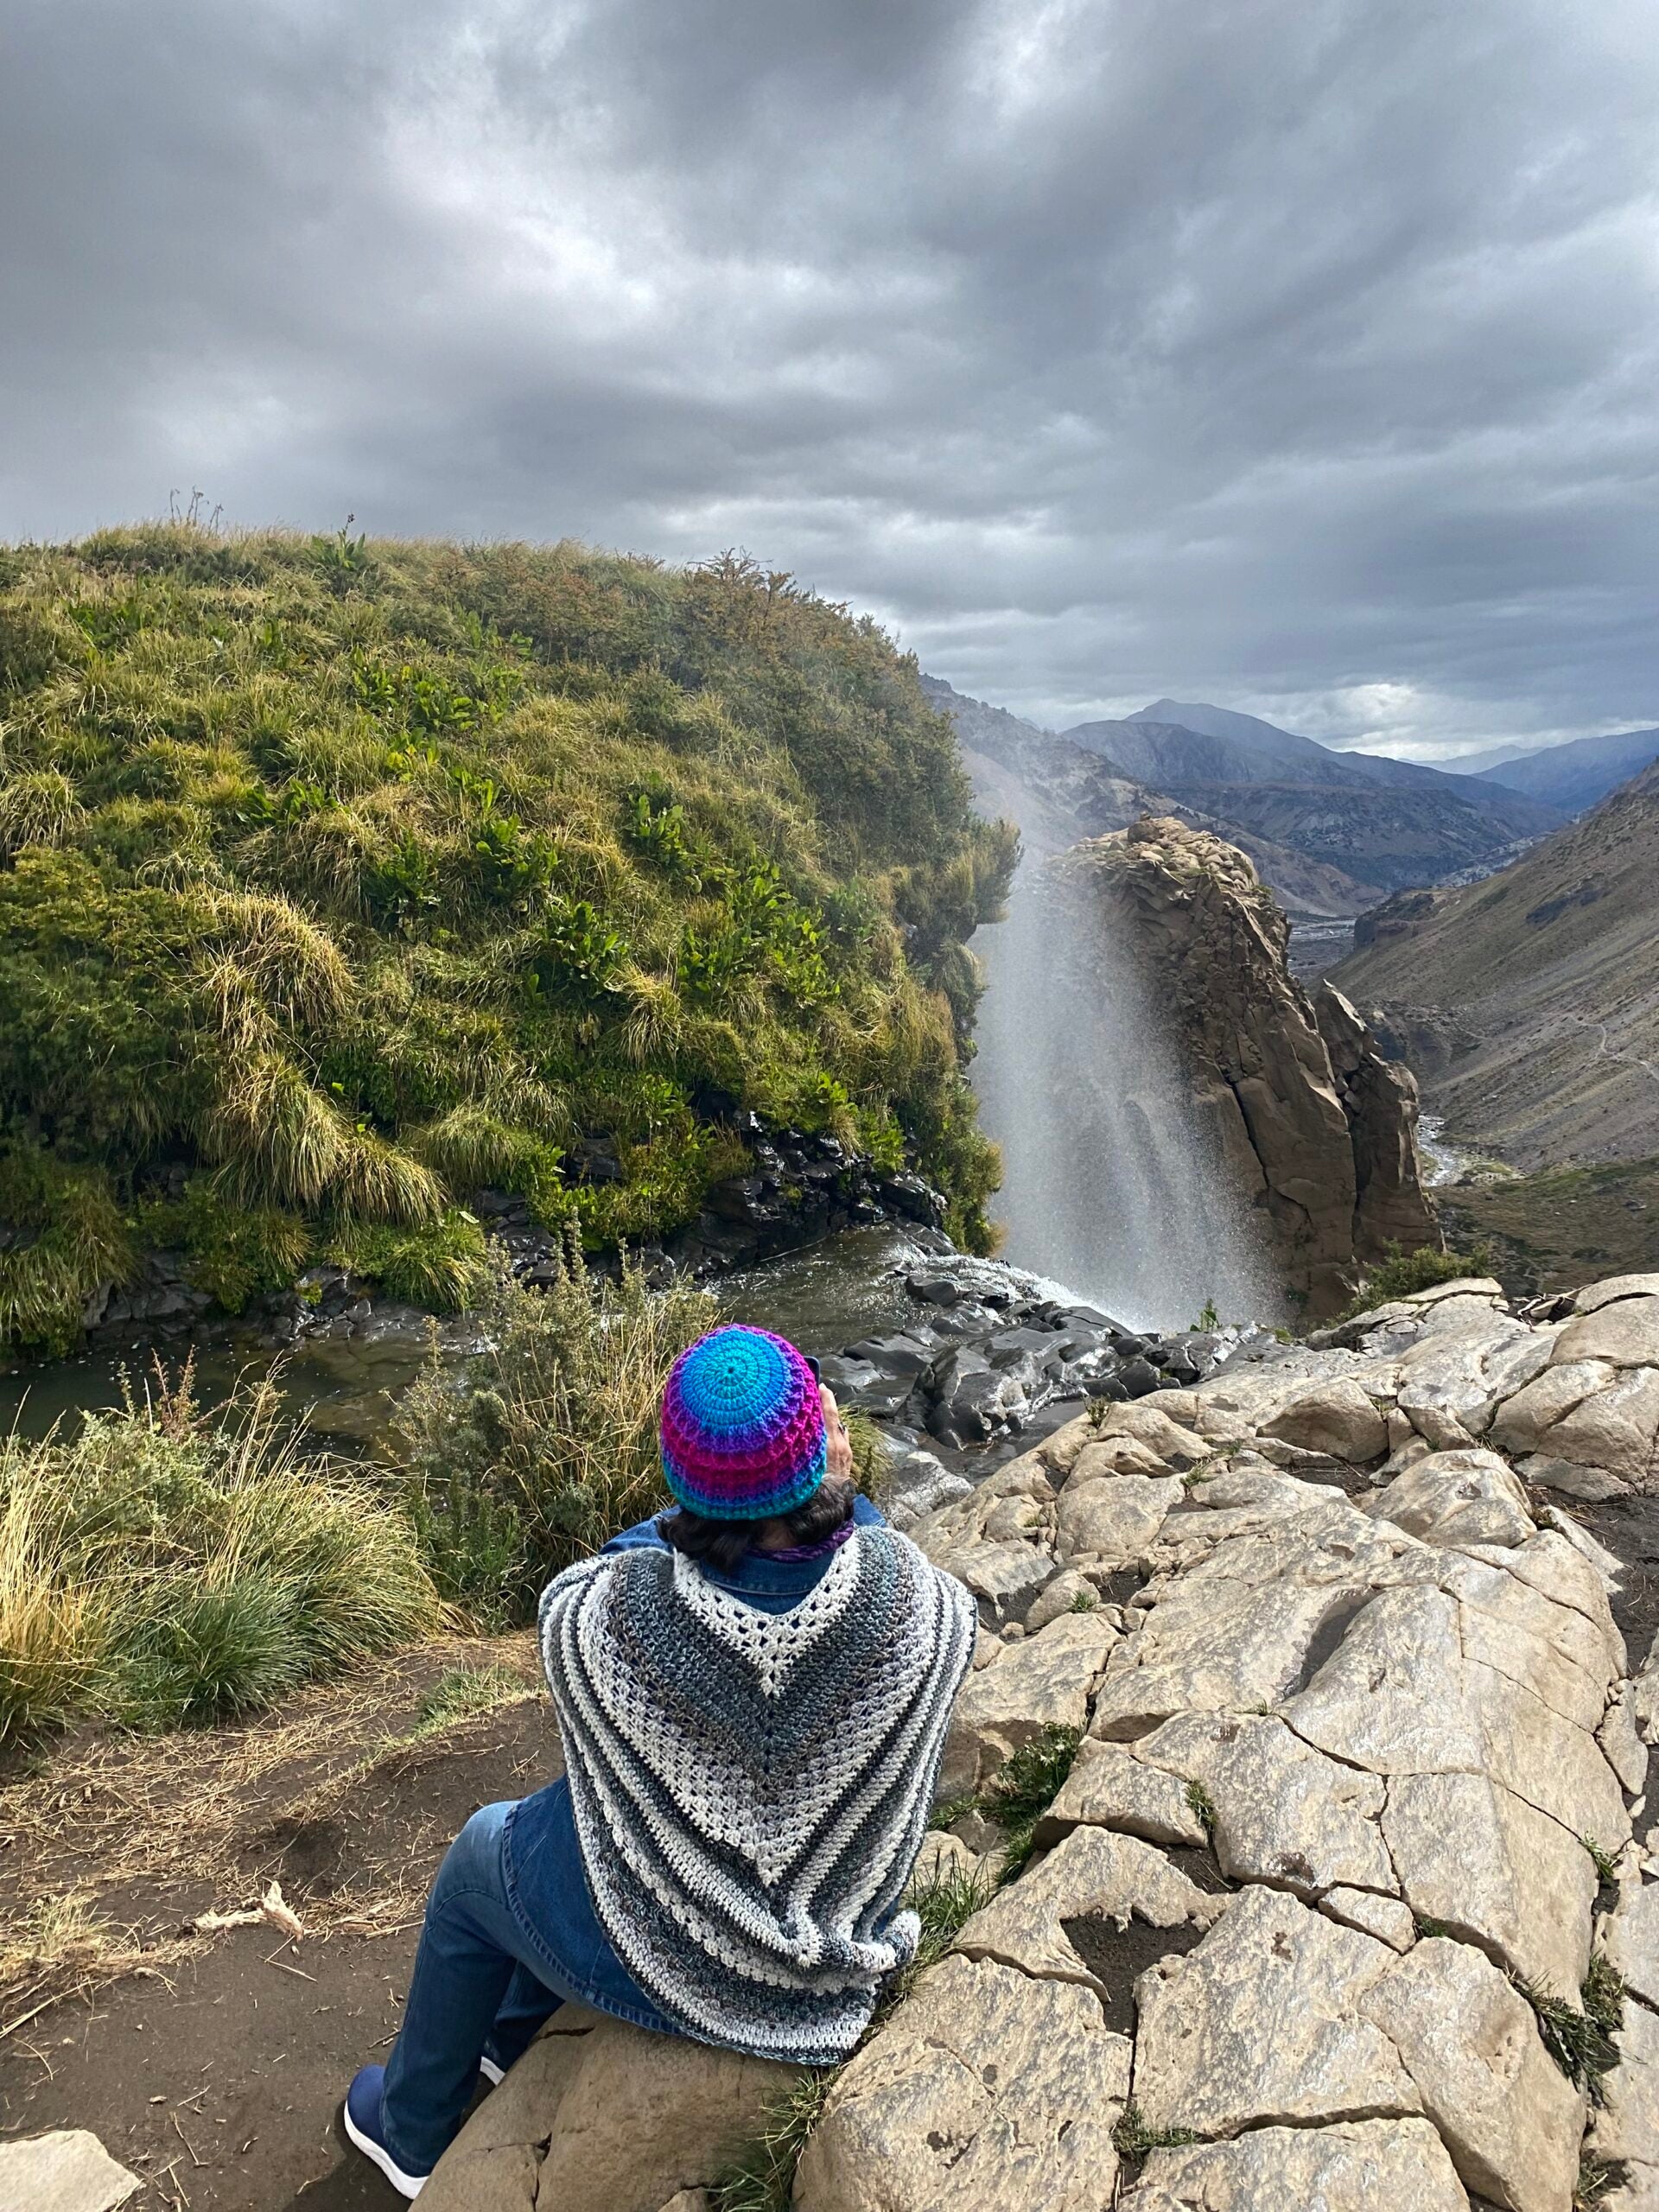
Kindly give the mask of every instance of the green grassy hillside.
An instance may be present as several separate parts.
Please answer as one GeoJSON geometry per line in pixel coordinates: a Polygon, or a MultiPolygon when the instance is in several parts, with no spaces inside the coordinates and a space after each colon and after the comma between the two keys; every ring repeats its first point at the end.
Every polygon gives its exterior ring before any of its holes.
{"type": "Polygon", "coordinates": [[[0,551],[0,1335],[62,1343],[97,1282],[123,1276],[146,1246],[184,1249],[196,1281],[232,1308],[326,1255],[434,1303],[463,1292],[481,1243],[463,1200],[486,1183],[521,1193],[550,1228],[575,1215],[590,1248],[662,1234],[692,1217],[705,1188],[743,1166],[736,1117],[831,1129],[893,1166],[907,1155],[946,1188],[957,1234],[977,1243],[995,1169],[959,1070],[975,996],[965,937],[995,908],[1011,866],[1013,834],[975,819],[950,724],[924,701],[914,666],[874,625],[734,558],[687,571],[582,550],[247,536],[158,524],[105,532],[73,547],[0,551]],[[623,1181],[574,1187],[564,1166],[576,1135],[603,1133],[617,1144],[623,1181]]]}

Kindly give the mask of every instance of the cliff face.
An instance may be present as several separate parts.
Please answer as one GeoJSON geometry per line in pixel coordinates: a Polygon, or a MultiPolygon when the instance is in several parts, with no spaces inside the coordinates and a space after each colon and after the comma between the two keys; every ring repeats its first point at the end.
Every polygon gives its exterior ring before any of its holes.
{"type": "Polygon", "coordinates": [[[1115,955],[1132,945],[1155,1005],[1167,1012],[1198,1112],[1238,1185],[1249,1193],[1281,1279],[1316,1319],[1335,1313],[1351,1296],[1359,1264],[1379,1258],[1390,1239],[1410,1248],[1439,1240],[1434,1216],[1421,1188],[1415,1144],[1416,1085],[1408,1072],[1386,1062],[1355,1009],[1329,985],[1312,1001],[1287,968],[1287,921],[1246,856],[1218,838],[1167,818],[1143,818],[1122,833],[1084,842],[1051,865],[1051,879],[1062,898],[1085,902],[1110,929],[1115,955]]]}

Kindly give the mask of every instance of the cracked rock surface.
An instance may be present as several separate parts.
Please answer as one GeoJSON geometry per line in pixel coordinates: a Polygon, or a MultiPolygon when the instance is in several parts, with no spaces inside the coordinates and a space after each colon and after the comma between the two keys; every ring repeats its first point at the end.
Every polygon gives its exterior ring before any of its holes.
{"type": "MultiPolygon", "coordinates": [[[[1105,1401],[908,1525],[912,1537],[975,1591],[984,1633],[957,1707],[940,1794],[982,1793],[1027,1746],[1078,1745],[1018,1873],[1004,1876],[994,1796],[930,1841],[920,1879],[976,1881],[976,1910],[832,2082],[795,2177],[795,2212],[1573,2212],[1583,2157],[1612,2165],[1605,2212],[1659,2212],[1659,1885],[1646,1879],[1659,1834],[1643,1794],[1659,1724],[1659,1644],[1631,1662],[1610,1604],[1621,1568],[1576,1517],[1582,1499],[1659,1491],[1659,1280],[1634,1276],[1516,1314],[1489,1280],[1451,1283],[1131,1403],[1105,1401]],[[1610,1965],[1625,1985],[1617,2061],[1592,2098],[1555,2055],[1605,1996],[1610,1965]]],[[[476,2116],[429,2188],[428,2212],[545,2207],[690,2212],[718,2175],[719,2136],[751,2134],[783,2071],[686,2044],[666,2045],[593,2023],[546,2037],[476,2116]]]]}

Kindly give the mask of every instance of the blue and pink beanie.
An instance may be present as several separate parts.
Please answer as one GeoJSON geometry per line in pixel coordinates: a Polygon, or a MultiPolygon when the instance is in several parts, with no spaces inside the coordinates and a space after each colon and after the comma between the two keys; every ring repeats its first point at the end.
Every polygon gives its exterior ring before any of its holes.
{"type": "Polygon", "coordinates": [[[816,1492],[826,1472],[827,1440],[817,1378],[803,1355],[787,1340],[761,1329],[734,1325],[718,1328],[696,1341],[676,1360],[664,1392],[661,1418],[661,1452],[669,1488],[680,1504],[703,1516],[734,1520],[761,1520],[789,1513],[816,1492]]]}

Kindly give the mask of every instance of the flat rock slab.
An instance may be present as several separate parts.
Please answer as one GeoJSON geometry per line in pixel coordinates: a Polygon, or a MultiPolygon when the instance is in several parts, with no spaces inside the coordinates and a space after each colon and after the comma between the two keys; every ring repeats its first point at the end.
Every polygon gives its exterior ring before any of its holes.
{"type": "Polygon", "coordinates": [[[1390,1781],[1382,1828],[1408,1904],[1424,1923],[1435,1923],[1491,1953],[1524,1976],[1575,2005],[1590,1954],[1592,1913],[1599,1883],[1593,1862],[1576,1835],[1480,1773],[1397,1777],[1390,1781]]]}
{"type": "Polygon", "coordinates": [[[1361,1998],[1361,2012],[1386,2033],[1403,2061],[1466,2186],[1508,2212],[1570,2212],[1579,2168],[1586,2103],[1547,2053],[1531,2007],[1488,1959],[1469,1944],[1437,1937],[1420,1942],[1361,1998]]]}
{"type": "Polygon", "coordinates": [[[1171,1511],[1184,1495],[1179,1476],[1166,1475],[1154,1478],[1141,1473],[1125,1471],[1084,1479],[1084,1469],[1090,1455],[1085,1452],[1061,1496],[1057,1511],[1057,1542],[1066,1558],[1096,1558],[1110,1569],[1135,1564],[1145,1556],[1171,1511]]]}
{"type": "Polygon", "coordinates": [[[1240,1714],[1193,1713],[1173,1719],[1136,1746],[1136,1757],[1200,1784],[1213,1809],[1212,1840],[1222,1872],[1232,1880],[1281,1883],[1300,1891],[1316,1891],[1338,1884],[1389,1893],[1397,1886],[1377,1824],[1386,1794],[1382,1778],[1338,1764],[1310,1747],[1275,1718],[1240,1714]]]}
{"type": "Polygon", "coordinates": [[[1468,2200],[1440,2137],[1426,2120],[1408,2119],[1342,2124],[1317,2129],[1265,2127],[1233,2141],[1153,2152],[1137,2184],[1122,2201],[1121,2212],[1468,2212],[1468,2200]]]}
{"type": "Polygon", "coordinates": [[[1445,1547],[1478,1542],[1509,1547],[1524,1543],[1535,1531],[1521,1485],[1503,1459],[1484,1449],[1440,1450],[1421,1459],[1391,1483],[1375,1501],[1374,1513],[1425,1541],[1445,1547]]]}
{"type": "Polygon", "coordinates": [[[1155,2150],[1121,2208],[1122,2212],[1469,2212],[1469,2203],[1444,2145],[1426,2119],[1364,2119],[1332,2128],[1261,2128],[1232,2144],[1196,2144],[1189,2150],[1155,2150]]]}
{"type": "Polygon", "coordinates": [[[1552,1363],[1592,1359],[1605,1360],[1618,1367],[1659,1366],[1659,1296],[1649,1295],[1618,1300],[1579,1314],[1568,1322],[1556,1340],[1552,1363]]]}
{"type": "Polygon", "coordinates": [[[1155,1848],[1138,1839],[1100,1827],[1079,1827],[1074,1830],[1037,1866],[1001,1892],[966,1922],[957,1938],[957,1948],[969,1958],[989,1958],[1030,1974],[1084,1983],[1106,1998],[1115,1994],[1075,1943],[1071,1931],[1079,1923],[1097,1922],[1125,1928],[1133,1916],[1155,1929],[1208,1929],[1231,1899],[1200,1889],[1155,1848]]]}
{"type": "Polygon", "coordinates": [[[732,2149],[759,2134],[766,2109],[798,2078],[796,2070],[674,2037],[649,2034],[573,2004],[563,2007],[497,2089],[484,2100],[440,2163],[421,2194],[424,2212],[529,2212],[537,2204],[566,2212],[658,2212],[678,2195],[715,2183],[732,2149]]]}
{"type": "Polygon", "coordinates": [[[1131,2044],[1106,2028],[1098,1998],[1079,1985],[1036,1979],[997,1963],[952,1956],[922,1978],[911,1999],[841,2071],[799,2164],[792,2201],[796,2212],[1098,2212],[1111,2202],[1119,2162],[1111,2135],[1128,2093],[1131,2044]]]}
{"type": "Polygon", "coordinates": [[[947,1793],[976,1788],[1001,1767],[1012,1752],[1052,1726],[1083,1729],[1089,1719],[1090,1695],[1120,1633],[1103,1608],[1062,1615],[1035,1634],[1008,1644],[985,1666],[971,1672],[957,1700],[942,1764],[940,1784],[947,1793]]]}
{"type": "Polygon", "coordinates": [[[1603,1931],[1603,1945],[1611,1961],[1632,1993],[1650,2005],[1659,2006],[1659,1884],[1647,1883],[1624,1889],[1603,1931]]]}
{"type": "Polygon", "coordinates": [[[1071,1827],[1088,1823],[1117,1830],[1156,1844],[1202,1847],[1207,1833],[1192,1803],[1186,1783],[1177,1774],[1146,1764],[1116,1745],[1090,1738],[1083,1744],[1065,1783],[1038,1826],[1039,1844],[1056,1843],[1071,1827]]]}
{"type": "Polygon", "coordinates": [[[1258,1886],[1238,1895],[1195,1950],[1148,1968],[1137,1986],[1136,2101],[1153,2128],[1187,2128],[1205,2136],[1224,2136],[1262,2123],[1313,2123],[1416,2113],[1422,2109],[1419,2094],[1388,2036],[1362,2015],[1360,2000],[1398,1961],[1389,1947],[1312,1910],[1282,1892],[1258,1886]]]}
{"type": "Polygon", "coordinates": [[[6,2212],[115,2212],[146,2184],[109,2155],[95,2133],[79,2129],[56,2131],[19,2141],[0,2144],[0,2206],[6,2212]]]}
{"type": "Polygon", "coordinates": [[[1604,2102],[1593,2125],[1590,2143],[1596,2156],[1609,2161],[1630,2161],[1650,2173],[1659,2169],[1659,2018],[1640,2004],[1625,2005],[1623,2025],[1614,2038],[1620,2053],[1620,2063],[1604,2078],[1604,2102]]]}

